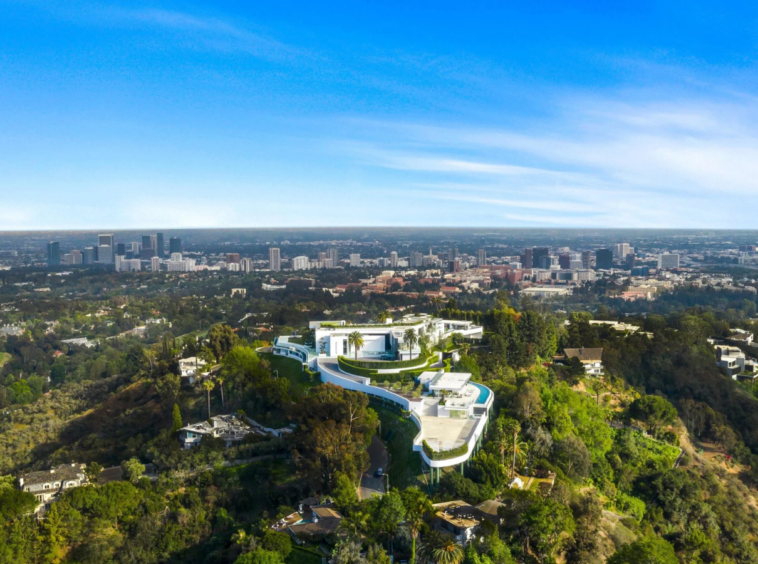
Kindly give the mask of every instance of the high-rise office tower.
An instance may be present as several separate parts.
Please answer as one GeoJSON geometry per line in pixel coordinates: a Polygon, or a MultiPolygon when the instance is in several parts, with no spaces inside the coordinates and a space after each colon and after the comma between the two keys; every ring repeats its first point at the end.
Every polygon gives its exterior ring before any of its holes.
{"type": "Polygon", "coordinates": [[[116,256],[125,256],[126,254],[126,245],[123,243],[119,243],[117,244],[116,245],[116,256]]]}
{"type": "Polygon", "coordinates": [[[628,253],[625,258],[626,268],[629,270],[633,269],[636,265],[636,257],[634,253],[628,253]]]}
{"type": "Polygon", "coordinates": [[[129,258],[135,259],[139,259],[141,255],[141,244],[138,242],[131,242],[130,245],[130,252],[132,256],[129,258]]]}
{"type": "Polygon", "coordinates": [[[523,268],[528,269],[533,268],[534,263],[533,254],[533,250],[527,248],[521,256],[521,263],[523,268]]]}
{"type": "Polygon", "coordinates": [[[115,250],[115,240],[113,234],[100,234],[98,237],[98,262],[103,263],[112,263],[114,260],[115,250]],[[101,253],[101,249],[106,247],[109,247],[110,250],[106,250],[101,253]]]}
{"type": "Polygon", "coordinates": [[[272,271],[281,271],[281,254],[279,248],[269,248],[269,269],[272,271]]]}
{"type": "Polygon", "coordinates": [[[390,253],[390,267],[395,268],[397,268],[398,264],[398,254],[395,250],[390,253]]]}
{"type": "Polygon", "coordinates": [[[532,252],[532,260],[534,267],[543,268],[548,268],[551,266],[544,267],[545,261],[543,261],[543,257],[550,257],[550,252],[549,248],[545,247],[539,248],[535,247],[532,252]]]}
{"type": "Polygon", "coordinates": [[[332,248],[327,251],[328,255],[328,258],[331,259],[333,268],[338,266],[339,262],[338,254],[338,250],[336,248],[332,248]]]}
{"type": "Polygon", "coordinates": [[[300,256],[292,258],[292,270],[298,271],[299,270],[305,270],[309,269],[309,260],[307,256],[300,256]]]}
{"type": "Polygon", "coordinates": [[[97,260],[97,255],[95,247],[86,247],[83,252],[82,261],[83,265],[90,265],[94,264],[97,260]]]}
{"type": "Polygon", "coordinates": [[[69,264],[76,265],[81,265],[83,261],[83,259],[82,252],[78,250],[72,250],[70,254],[71,258],[69,264]]]}
{"type": "Polygon", "coordinates": [[[486,253],[485,249],[479,249],[477,252],[477,266],[485,266],[486,264],[486,253]]]}
{"type": "Polygon", "coordinates": [[[360,267],[361,263],[361,255],[357,253],[352,253],[349,255],[350,265],[352,267],[360,267]]]}
{"type": "Polygon", "coordinates": [[[109,246],[114,247],[114,234],[100,234],[98,237],[98,246],[109,246]]]}
{"type": "Polygon", "coordinates": [[[600,249],[596,251],[596,267],[599,269],[605,269],[605,270],[613,268],[613,252],[609,249],[600,249]]]}
{"type": "Polygon", "coordinates": [[[169,241],[169,254],[178,253],[183,253],[182,246],[182,242],[181,238],[177,237],[171,237],[169,241]]]}
{"type": "Polygon", "coordinates": [[[582,252],[581,256],[582,264],[582,268],[586,270],[590,270],[592,263],[592,251],[587,250],[582,252]]]}
{"type": "Polygon", "coordinates": [[[98,262],[101,264],[110,264],[114,262],[113,247],[108,245],[99,245],[98,248],[98,262]]]}
{"type": "Polygon", "coordinates": [[[571,268],[571,258],[570,254],[566,253],[563,253],[558,256],[559,261],[559,265],[561,269],[566,269],[566,270],[571,268]]]}
{"type": "Polygon", "coordinates": [[[658,255],[658,268],[660,269],[679,268],[680,264],[680,254],[670,254],[664,253],[658,255]]]}
{"type": "Polygon", "coordinates": [[[156,254],[160,259],[165,258],[165,250],[164,233],[157,233],[156,238],[156,254]]]}
{"type": "Polygon", "coordinates": [[[411,251],[409,259],[409,266],[412,268],[418,268],[423,266],[423,253],[416,251],[411,251]]]}
{"type": "Polygon", "coordinates": [[[60,266],[61,264],[60,245],[58,241],[52,241],[47,244],[47,260],[48,266],[60,266]]]}
{"type": "Polygon", "coordinates": [[[250,273],[254,271],[253,262],[251,258],[242,258],[240,261],[240,271],[246,273],[250,273]]]}
{"type": "Polygon", "coordinates": [[[151,263],[151,270],[154,272],[160,271],[161,260],[158,256],[154,256],[150,259],[151,263]]]}
{"type": "Polygon", "coordinates": [[[613,248],[614,257],[622,260],[631,252],[629,243],[622,243],[620,244],[614,244],[613,248]]]}
{"type": "Polygon", "coordinates": [[[240,257],[239,253],[226,253],[226,260],[227,264],[239,264],[240,262],[240,257]]]}
{"type": "Polygon", "coordinates": [[[147,260],[157,256],[157,235],[142,235],[142,242],[141,257],[143,260],[147,260]]]}

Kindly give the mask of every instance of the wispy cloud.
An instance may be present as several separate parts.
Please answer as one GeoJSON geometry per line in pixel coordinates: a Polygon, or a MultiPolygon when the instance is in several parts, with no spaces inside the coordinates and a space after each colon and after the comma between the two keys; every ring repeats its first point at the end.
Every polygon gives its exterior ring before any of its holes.
{"type": "Polygon", "coordinates": [[[156,8],[129,8],[111,5],[94,4],[87,7],[77,6],[57,6],[49,8],[60,16],[75,22],[107,28],[112,27],[140,28],[167,34],[167,41],[174,47],[225,53],[242,53],[266,60],[287,60],[306,55],[304,50],[280,41],[260,30],[250,21],[205,13],[171,10],[156,8]]]}
{"type": "Polygon", "coordinates": [[[499,128],[452,125],[444,126],[388,122],[365,126],[359,140],[342,146],[378,168],[406,171],[407,182],[429,198],[487,207],[494,213],[499,209],[528,210],[541,213],[507,213],[502,217],[513,220],[569,226],[583,221],[588,226],[620,227],[755,226],[747,210],[756,208],[758,197],[758,104],[747,97],[704,99],[694,96],[670,102],[660,102],[628,92],[616,97],[569,96],[558,107],[562,110],[554,118],[535,120],[523,127],[499,128]]]}

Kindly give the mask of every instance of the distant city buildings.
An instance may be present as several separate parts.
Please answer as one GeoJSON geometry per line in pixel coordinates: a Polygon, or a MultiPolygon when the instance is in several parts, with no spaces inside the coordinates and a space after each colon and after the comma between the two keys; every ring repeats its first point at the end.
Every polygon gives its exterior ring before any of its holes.
{"type": "Polygon", "coordinates": [[[151,270],[154,272],[160,271],[161,264],[161,260],[158,256],[154,256],[150,258],[151,270]]]}
{"type": "Polygon", "coordinates": [[[477,252],[477,265],[480,266],[485,266],[486,264],[486,253],[485,249],[479,249],[477,252]]]}
{"type": "Polygon", "coordinates": [[[98,262],[104,264],[110,264],[114,263],[113,247],[108,245],[99,245],[97,253],[98,253],[98,262]]]}
{"type": "Polygon", "coordinates": [[[357,253],[352,253],[349,255],[350,265],[350,266],[356,268],[361,266],[361,255],[357,253]]]}
{"type": "Polygon", "coordinates": [[[254,264],[252,259],[248,258],[242,258],[240,261],[240,271],[246,273],[252,273],[254,270],[254,264]]]}
{"type": "Polygon", "coordinates": [[[171,237],[169,241],[169,254],[179,253],[183,252],[182,246],[182,242],[181,238],[177,237],[171,237]]]}
{"type": "Polygon", "coordinates": [[[680,258],[679,254],[668,254],[664,253],[658,255],[658,269],[670,269],[679,268],[680,262],[680,258]]]}
{"type": "Polygon", "coordinates": [[[292,270],[296,271],[309,269],[310,262],[307,256],[300,256],[292,258],[292,270]]]}
{"type": "Polygon", "coordinates": [[[608,270],[613,268],[613,251],[609,249],[600,249],[596,251],[596,268],[603,270],[608,270]]]}
{"type": "Polygon", "coordinates": [[[47,262],[48,266],[61,266],[60,243],[57,241],[50,241],[47,246],[47,262]]]}
{"type": "Polygon", "coordinates": [[[281,256],[279,248],[269,248],[269,269],[276,272],[281,271],[281,256]]]}
{"type": "Polygon", "coordinates": [[[165,254],[164,233],[157,233],[155,241],[156,241],[156,256],[162,259],[165,258],[165,254]]]}

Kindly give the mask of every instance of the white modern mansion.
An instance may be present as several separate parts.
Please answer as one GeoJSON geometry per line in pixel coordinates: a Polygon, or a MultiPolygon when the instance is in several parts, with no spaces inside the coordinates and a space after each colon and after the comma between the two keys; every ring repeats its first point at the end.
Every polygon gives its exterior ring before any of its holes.
{"type": "Polygon", "coordinates": [[[494,398],[490,388],[471,381],[471,374],[452,371],[440,352],[421,358],[421,349],[415,345],[410,352],[404,344],[405,331],[411,327],[418,335],[427,335],[430,346],[444,342],[455,333],[474,339],[482,337],[482,328],[466,321],[444,320],[425,315],[404,317],[400,322],[371,325],[351,325],[344,322],[314,322],[310,323],[318,351],[284,337],[278,338],[272,348],[272,353],[297,359],[320,373],[321,380],[350,390],[359,391],[405,410],[420,430],[413,442],[413,450],[419,452],[430,474],[432,484],[439,482],[441,468],[460,465],[461,470],[478,449],[485,432],[494,398]],[[355,361],[355,352],[348,342],[348,335],[355,331],[361,332],[364,342],[355,361]]]}
{"type": "Polygon", "coordinates": [[[384,324],[370,325],[352,325],[343,321],[321,322],[310,322],[309,327],[315,331],[316,348],[319,353],[328,356],[353,356],[355,352],[347,337],[354,332],[361,333],[364,343],[359,352],[362,358],[380,360],[403,360],[418,357],[421,352],[420,344],[416,343],[410,351],[404,344],[404,336],[407,329],[412,329],[419,338],[427,337],[431,347],[456,333],[468,338],[482,338],[483,329],[469,321],[444,320],[423,314],[402,317],[398,322],[388,319],[384,324]]]}

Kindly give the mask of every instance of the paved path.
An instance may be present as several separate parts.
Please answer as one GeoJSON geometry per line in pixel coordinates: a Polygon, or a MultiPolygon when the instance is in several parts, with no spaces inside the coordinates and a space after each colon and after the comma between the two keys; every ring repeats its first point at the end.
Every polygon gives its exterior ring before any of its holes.
{"type": "Polygon", "coordinates": [[[357,492],[360,500],[367,499],[374,495],[383,495],[385,492],[385,479],[375,477],[376,470],[381,467],[386,471],[388,459],[386,449],[384,445],[377,435],[373,435],[368,451],[370,458],[370,467],[368,471],[363,473],[361,477],[361,482],[357,492]]]}

